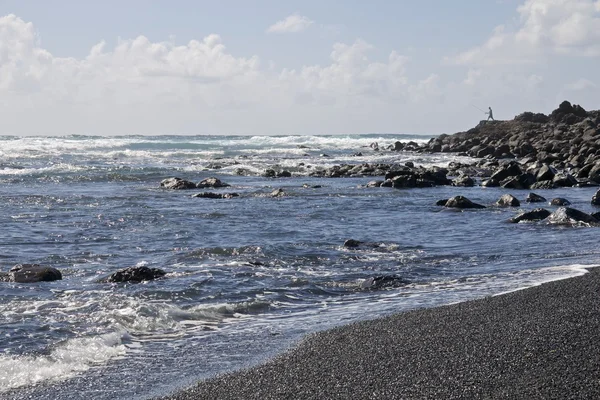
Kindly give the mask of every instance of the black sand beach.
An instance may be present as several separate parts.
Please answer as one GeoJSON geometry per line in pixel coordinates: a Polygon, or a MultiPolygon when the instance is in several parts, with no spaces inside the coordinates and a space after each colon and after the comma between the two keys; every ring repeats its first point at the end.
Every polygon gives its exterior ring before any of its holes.
{"type": "Polygon", "coordinates": [[[548,283],[529,289],[494,297],[431,309],[412,311],[382,319],[358,323],[311,335],[295,348],[260,366],[202,381],[198,385],[164,399],[176,400],[201,399],[445,399],[453,398],[476,399],[592,399],[600,397],[600,269],[593,269],[582,277],[548,283]]]}

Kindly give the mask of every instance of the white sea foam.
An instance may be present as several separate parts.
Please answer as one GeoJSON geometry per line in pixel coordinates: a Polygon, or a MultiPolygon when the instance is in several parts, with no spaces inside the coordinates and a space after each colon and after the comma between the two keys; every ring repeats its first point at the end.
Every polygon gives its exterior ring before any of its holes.
{"type": "Polygon", "coordinates": [[[47,355],[26,355],[22,356],[6,355],[0,355],[0,392],[45,381],[65,379],[87,370],[93,366],[105,363],[110,360],[125,354],[127,348],[122,344],[123,333],[114,332],[102,335],[70,339],[58,345],[47,355]]]}

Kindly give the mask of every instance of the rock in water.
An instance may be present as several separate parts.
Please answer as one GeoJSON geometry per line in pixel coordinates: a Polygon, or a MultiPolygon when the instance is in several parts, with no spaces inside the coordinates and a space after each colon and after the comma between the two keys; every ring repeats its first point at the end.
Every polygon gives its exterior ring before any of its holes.
{"type": "Polygon", "coordinates": [[[564,198],[555,198],[550,201],[550,205],[557,206],[566,206],[571,205],[571,202],[564,198]]]}
{"type": "Polygon", "coordinates": [[[207,187],[214,188],[229,187],[230,185],[221,181],[220,179],[214,177],[210,177],[203,180],[196,185],[197,188],[209,188],[207,187]]]}
{"type": "Polygon", "coordinates": [[[447,200],[444,206],[449,208],[472,209],[479,209],[486,208],[485,206],[475,203],[463,196],[456,196],[447,200]]]}
{"type": "Polygon", "coordinates": [[[571,225],[579,223],[582,223],[590,225],[596,225],[600,224],[599,220],[592,216],[579,210],[568,207],[560,207],[555,211],[547,218],[548,222],[552,224],[565,225],[571,225]]]}
{"type": "Polygon", "coordinates": [[[382,276],[377,276],[368,278],[361,282],[360,288],[364,290],[375,290],[387,288],[395,288],[405,286],[411,283],[411,282],[397,275],[384,275],[382,276]]]}
{"type": "Polygon", "coordinates": [[[161,181],[160,187],[167,189],[174,190],[179,190],[192,189],[196,188],[196,184],[192,182],[176,177],[171,177],[173,178],[168,178],[161,181]]]}
{"type": "Polygon", "coordinates": [[[200,198],[221,199],[230,199],[235,197],[239,197],[239,193],[223,193],[205,192],[201,192],[196,194],[192,195],[193,198],[200,198]]]}
{"type": "Polygon", "coordinates": [[[496,203],[498,206],[507,207],[519,207],[520,205],[520,201],[512,195],[510,194],[505,194],[500,197],[496,203]]]}
{"type": "Polygon", "coordinates": [[[0,273],[0,281],[23,283],[28,283],[61,280],[62,276],[61,272],[56,268],[40,266],[39,264],[17,264],[10,269],[8,273],[0,273]]]}
{"type": "Polygon", "coordinates": [[[349,239],[345,241],[343,245],[344,247],[353,248],[359,247],[361,243],[360,241],[352,239],[349,239]]]}
{"type": "Polygon", "coordinates": [[[517,223],[524,221],[539,221],[545,219],[552,214],[548,210],[541,208],[536,208],[534,210],[522,213],[510,219],[510,222],[517,223]]]}
{"type": "Polygon", "coordinates": [[[596,206],[600,205],[600,190],[598,190],[593,196],[591,200],[591,204],[596,206]]]}
{"type": "Polygon", "coordinates": [[[546,198],[543,197],[532,192],[530,193],[529,193],[526,199],[526,202],[530,203],[537,202],[543,202],[547,201],[546,198]]]}
{"type": "Polygon", "coordinates": [[[150,268],[142,266],[143,267],[130,267],[112,274],[105,281],[111,283],[130,282],[139,283],[139,282],[152,280],[165,276],[166,272],[160,269],[156,268],[150,268]]]}

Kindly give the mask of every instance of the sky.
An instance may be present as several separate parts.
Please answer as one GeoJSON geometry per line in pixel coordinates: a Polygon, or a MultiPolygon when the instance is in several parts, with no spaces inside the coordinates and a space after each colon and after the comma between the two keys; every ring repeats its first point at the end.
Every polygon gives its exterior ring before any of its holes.
{"type": "Polygon", "coordinates": [[[549,113],[565,99],[589,109],[600,109],[600,0],[369,0],[288,0],[159,1],[141,0],[91,2],[75,0],[0,0],[0,135],[250,134],[257,135],[390,133],[435,134],[465,131],[487,117],[483,111],[492,106],[496,119],[510,119],[524,111],[549,113]]]}

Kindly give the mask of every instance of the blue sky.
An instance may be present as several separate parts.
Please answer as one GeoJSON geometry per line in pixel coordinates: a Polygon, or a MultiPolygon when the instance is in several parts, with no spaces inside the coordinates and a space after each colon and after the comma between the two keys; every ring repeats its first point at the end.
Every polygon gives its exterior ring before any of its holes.
{"type": "Polygon", "coordinates": [[[600,0],[464,0],[457,2],[441,0],[403,1],[195,1],[118,1],[90,2],[57,0],[50,2],[3,0],[0,5],[0,134],[336,134],[377,132],[434,134],[468,129],[485,117],[476,108],[494,107],[496,117],[508,119],[525,110],[549,113],[564,98],[590,109],[600,109],[597,71],[600,63],[600,0]]]}

